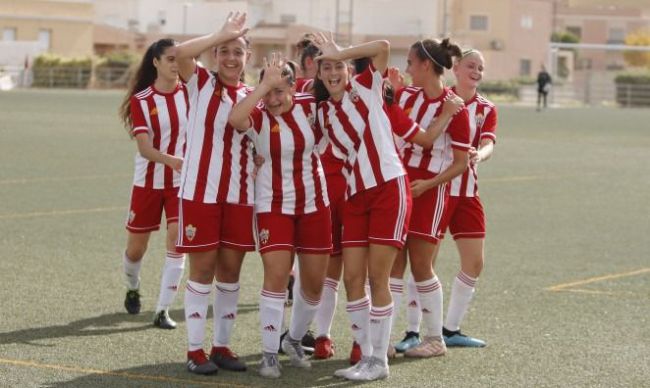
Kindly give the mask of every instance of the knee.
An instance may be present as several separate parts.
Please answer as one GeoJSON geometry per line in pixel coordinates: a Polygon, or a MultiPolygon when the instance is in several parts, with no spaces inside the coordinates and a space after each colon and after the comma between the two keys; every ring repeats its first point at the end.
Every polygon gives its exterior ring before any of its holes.
{"type": "Polygon", "coordinates": [[[313,300],[319,300],[321,296],[322,290],[322,284],[319,285],[317,282],[313,282],[316,284],[312,284],[306,285],[308,284],[301,283],[301,289],[304,294],[306,298],[313,300]]]}
{"type": "Polygon", "coordinates": [[[371,290],[388,289],[389,276],[386,274],[369,273],[369,282],[371,289],[371,290]]]}
{"type": "Polygon", "coordinates": [[[474,278],[478,277],[482,271],[484,264],[484,260],[481,255],[469,258],[463,262],[462,267],[462,271],[468,275],[474,278]]]}
{"type": "Polygon", "coordinates": [[[132,244],[134,245],[129,246],[126,251],[126,255],[130,260],[135,262],[139,261],[143,258],[147,248],[146,244],[142,245],[138,245],[132,244]]]}

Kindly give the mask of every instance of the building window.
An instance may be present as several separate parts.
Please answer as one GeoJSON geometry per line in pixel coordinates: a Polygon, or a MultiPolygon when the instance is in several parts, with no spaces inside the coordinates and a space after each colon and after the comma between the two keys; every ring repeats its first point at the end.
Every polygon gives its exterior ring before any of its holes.
{"type": "Polygon", "coordinates": [[[47,29],[40,29],[38,33],[38,41],[42,48],[49,50],[51,47],[51,30],[47,29]]]}
{"type": "Polygon", "coordinates": [[[606,41],[610,44],[624,44],[625,42],[625,38],[626,34],[624,28],[619,28],[613,27],[615,28],[609,28],[608,37],[608,41],[606,41]]]}
{"type": "Polygon", "coordinates": [[[471,15],[470,18],[470,30],[477,31],[487,31],[488,29],[488,17],[484,15],[471,15]]]}
{"type": "Polygon", "coordinates": [[[565,30],[580,39],[582,38],[582,31],[581,27],[577,26],[567,26],[565,30]]]}
{"type": "Polygon", "coordinates": [[[519,75],[522,76],[530,76],[531,74],[531,60],[529,59],[520,59],[520,68],[519,75]]]}
{"type": "Polygon", "coordinates": [[[3,31],[2,40],[5,41],[15,41],[16,39],[16,28],[8,27],[10,28],[4,28],[3,31]]]}
{"type": "Polygon", "coordinates": [[[532,29],[533,27],[533,19],[531,16],[525,15],[523,16],[522,16],[520,24],[522,28],[527,29],[532,29]]]}

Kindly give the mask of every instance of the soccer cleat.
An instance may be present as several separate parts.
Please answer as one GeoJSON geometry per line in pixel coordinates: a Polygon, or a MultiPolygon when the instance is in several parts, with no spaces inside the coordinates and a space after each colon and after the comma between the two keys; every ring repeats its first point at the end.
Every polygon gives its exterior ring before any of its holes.
{"type": "Polygon", "coordinates": [[[139,290],[128,290],[124,301],[124,305],[126,309],[129,314],[140,314],[141,306],[139,290]]]}
{"type": "Polygon", "coordinates": [[[443,328],[443,337],[445,342],[447,346],[452,347],[485,347],[486,345],[485,341],[462,334],[460,330],[455,331],[451,331],[443,328]]]}
{"type": "Polygon", "coordinates": [[[153,324],[156,327],[163,329],[175,329],[177,325],[175,321],[171,319],[167,310],[161,310],[155,314],[153,324]]]}
{"type": "Polygon", "coordinates": [[[217,347],[213,346],[211,350],[210,359],[213,362],[220,368],[225,370],[241,372],[247,370],[247,366],[243,362],[239,360],[238,356],[227,347],[217,347]]]}
{"type": "Polygon", "coordinates": [[[399,353],[403,353],[407,350],[416,346],[420,343],[419,333],[411,331],[408,331],[402,341],[395,345],[395,350],[399,353]]]}
{"type": "Polygon", "coordinates": [[[263,355],[258,372],[262,377],[271,378],[277,378],[281,377],[281,366],[280,366],[277,354],[268,353],[264,352],[263,355]]]}
{"type": "Polygon", "coordinates": [[[192,351],[188,351],[187,356],[187,367],[188,371],[192,373],[204,375],[208,375],[217,373],[218,369],[217,365],[213,362],[208,359],[203,349],[200,349],[192,351]]]}
{"type": "MultiPolygon", "coordinates": [[[[301,341],[302,347],[305,354],[309,355],[313,354],[315,345],[315,339],[311,330],[308,330],[306,334],[303,337],[301,341]]],[[[288,334],[289,330],[285,330],[280,337],[280,344],[281,344],[284,339],[288,334]]],[[[280,345],[278,350],[279,355],[285,353],[281,345],[280,345]]]]}
{"type": "Polygon", "coordinates": [[[360,381],[372,381],[380,379],[386,379],[389,375],[389,369],[387,364],[382,360],[378,358],[374,357],[370,357],[368,362],[363,365],[357,370],[345,377],[349,380],[360,381]]]}
{"type": "Polygon", "coordinates": [[[314,359],[328,359],[334,356],[335,353],[333,341],[328,337],[324,336],[319,336],[321,337],[316,338],[313,356],[314,359]]]}
{"type": "Polygon", "coordinates": [[[306,369],[311,368],[311,364],[304,352],[302,345],[300,341],[291,339],[289,335],[284,337],[281,343],[281,346],[285,354],[289,356],[292,367],[293,366],[306,369]]]}
{"type": "Polygon", "coordinates": [[[418,358],[425,358],[441,356],[445,355],[447,350],[445,343],[440,336],[425,336],[420,344],[408,350],[404,353],[405,357],[418,358]]]}
{"type": "Polygon", "coordinates": [[[362,358],[362,354],[361,349],[359,344],[355,341],[352,346],[349,359],[350,364],[353,365],[357,364],[362,358]]]}
{"type": "Polygon", "coordinates": [[[357,372],[361,369],[365,367],[366,364],[370,361],[370,357],[360,357],[360,360],[354,365],[350,367],[336,370],[334,374],[335,377],[347,378],[357,372]]]}

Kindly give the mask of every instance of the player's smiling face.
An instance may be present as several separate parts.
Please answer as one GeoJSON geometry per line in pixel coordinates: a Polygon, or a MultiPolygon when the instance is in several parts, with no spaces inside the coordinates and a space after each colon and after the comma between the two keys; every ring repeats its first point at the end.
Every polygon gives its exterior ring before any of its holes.
{"type": "Polygon", "coordinates": [[[293,96],[295,92],[295,85],[291,86],[287,82],[287,84],[274,88],[266,94],[263,98],[264,105],[271,114],[277,116],[289,111],[292,107],[293,103],[293,96]]]}
{"type": "Polygon", "coordinates": [[[178,63],[176,60],[176,51],[175,47],[169,47],[161,54],[160,58],[154,58],[153,63],[156,69],[157,77],[165,80],[172,81],[177,80],[178,74],[178,63]]]}
{"type": "Polygon", "coordinates": [[[340,100],[344,95],[346,86],[348,81],[349,73],[348,65],[344,61],[322,60],[318,74],[318,78],[321,79],[330,96],[336,101],[340,100]]]}
{"type": "Polygon", "coordinates": [[[243,38],[239,38],[224,43],[216,47],[215,52],[215,56],[217,67],[217,71],[222,81],[228,85],[234,86],[239,83],[240,77],[243,72],[250,53],[246,43],[243,38]]]}
{"type": "Polygon", "coordinates": [[[477,52],[473,52],[465,56],[455,63],[453,70],[458,84],[466,87],[475,88],[477,87],[482,79],[484,70],[484,60],[481,54],[477,52]]]}

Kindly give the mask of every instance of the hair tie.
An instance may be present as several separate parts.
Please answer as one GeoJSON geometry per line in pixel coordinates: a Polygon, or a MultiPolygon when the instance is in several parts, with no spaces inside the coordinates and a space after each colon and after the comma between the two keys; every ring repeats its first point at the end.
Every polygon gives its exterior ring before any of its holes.
{"type": "Polygon", "coordinates": [[[427,57],[437,65],[443,68],[445,68],[446,67],[442,65],[431,56],[425,47],[422,40],[419,41],[419,42],[421,46],[427,57]]]}

